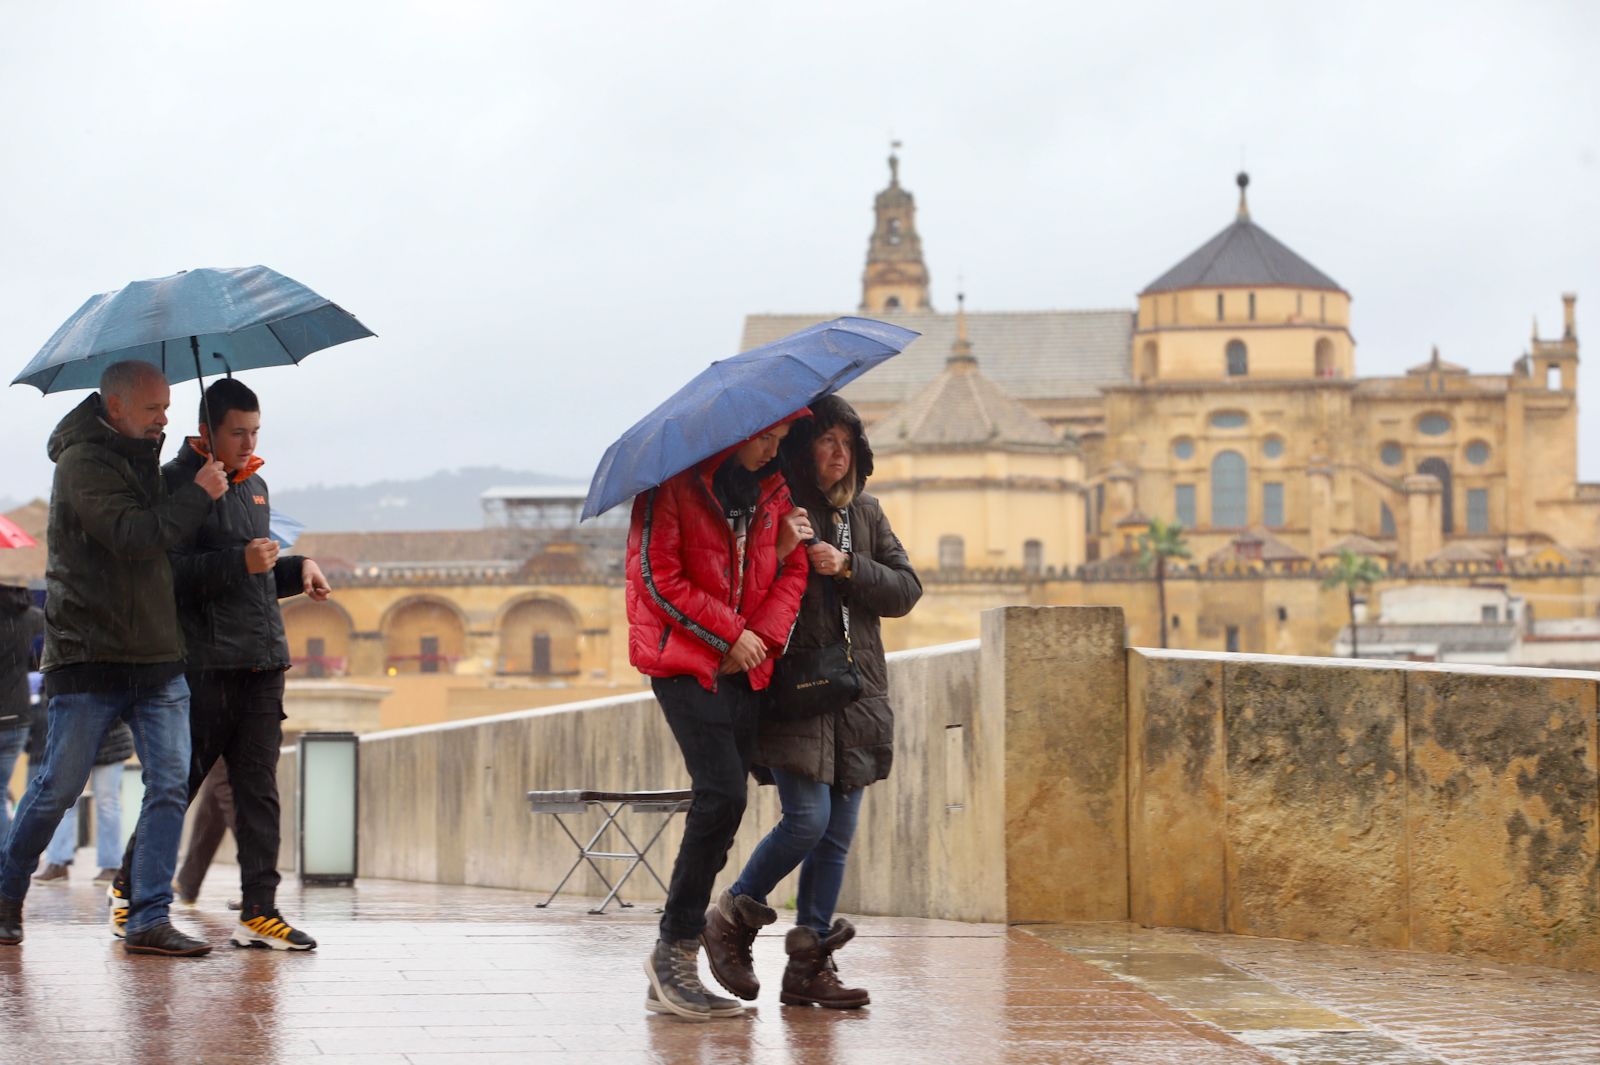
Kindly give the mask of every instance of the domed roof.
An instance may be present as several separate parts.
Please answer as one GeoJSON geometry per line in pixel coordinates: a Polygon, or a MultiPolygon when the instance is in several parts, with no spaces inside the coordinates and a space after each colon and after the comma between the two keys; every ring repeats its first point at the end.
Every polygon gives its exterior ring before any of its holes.
{"type": "Polygon", "coordinates": [[[1240,207],[1235,221],[1143,290],[1142,295],[1185,289],[1232,286],[1268,285],[1343,291],[1336,282],[1252,221],[1244,198],[1249,176],[1241,173],[1238,177],[1240,189],[1240,207]]]}
{"type": "Polygon", "coordinates": [[[904,450],[936,450],[978,448],[1050,452],[1070,450],[1073,446],[1046,423],[979,371],[967,333],[963,297],[958,297],[958,335],[944,371],[906,402],[889,412],[870,428],[874,449],[883,455],[904,450]]]}

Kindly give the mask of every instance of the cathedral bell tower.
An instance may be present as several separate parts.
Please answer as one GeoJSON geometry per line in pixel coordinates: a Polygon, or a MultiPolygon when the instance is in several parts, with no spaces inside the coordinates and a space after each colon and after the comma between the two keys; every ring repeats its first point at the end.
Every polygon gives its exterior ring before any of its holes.
{"type": "Polygon", "coordinates": [[[877,194],[875,202],[875,225],[869,244],[860,311],[867,314],[892,314],[897,312],[930,310],[928,274],[915,225],[915,201],[911,193],[901,187],[898,177],[898,142],[894,142],[889,160],[891,178],[889,186],[877,194]]]}

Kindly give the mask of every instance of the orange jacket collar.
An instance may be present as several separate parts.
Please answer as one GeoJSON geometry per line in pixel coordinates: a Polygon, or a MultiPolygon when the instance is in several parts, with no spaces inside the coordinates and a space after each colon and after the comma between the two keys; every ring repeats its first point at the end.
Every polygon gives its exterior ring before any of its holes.
{"type": "MultiPolygon", "coordinates": [[[[257,455],[252,455],[244,467],[233,472],[230,478],[231,483],[236,484],[243,483],[256,473],[264,464],[264,460],[257,455]]],[[[199,437],[186,437],[186,442],[195,452],[209,461],[212,457],[209,449],[199,437]]]]}

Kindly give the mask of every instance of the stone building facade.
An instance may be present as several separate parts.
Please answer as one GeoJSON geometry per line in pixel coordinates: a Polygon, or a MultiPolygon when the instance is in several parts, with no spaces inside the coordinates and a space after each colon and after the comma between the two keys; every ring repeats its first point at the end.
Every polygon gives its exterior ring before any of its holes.
{"type": "MultiPolygon", "coordinates": [[[[926,292],[898,293],[897,304],[874,299],[870,258],[862,305],[925,334],[905,355],[845,390],[867,419],[879,450],[927,458],[877,480],[891,520],[910,529],[913,561],[926,568],[942,565],[938,543],[977,544],[963,557],[967,568],[1020,567],[1037,556],[1068,570],[1122,554],[1129,520],[1155,516],[1184,525],[1198,558],[1228,556],[1240,539],[1268,544],[1279,561],[1316,561],[1358,542],[1406,567],[1469,561],[1519,561],[1551,548],[1583,560],[1600,547],[1600,484],[1580,484],[1577,477],[1578,357],[1574,295],[1565,295],[1562,331],[1552,338],[1535,337],[1504,374],[1472,374],[1434,354],[1400,375],[1358,377],[1349,292],[1254,221],[1248,208],[1246,174],[1238,175],[1238,211],[1226,227],[1139,292],[1136,309],[934,315],[926,292]],[[1050,483],[1016,463],[1015,418],[985,423],[966,392],[937,385],[953,372],[939,360],[956,346],[1005,397],[1056,433],[1071,471],[1050,483]],[[962,469],[949,441],[932,441],[926,425],[958,425],[963,460],[986,470],[980,478],[962,469]],[[969,485],[964,498],[951,494],[952,481],[969,485]]],[[[745,347],[768,342],[828,315],[750,315],[743,330],[745,347]]],[[[891,185],[878,199],[872,254],[890,211],[908,212],[911,198],[891,157],[891,185]]]]}

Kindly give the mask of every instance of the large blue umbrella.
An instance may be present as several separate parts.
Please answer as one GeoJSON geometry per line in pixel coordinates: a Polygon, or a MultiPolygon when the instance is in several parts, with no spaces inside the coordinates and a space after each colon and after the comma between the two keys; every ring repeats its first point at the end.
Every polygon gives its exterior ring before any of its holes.
{"type": "Polygon", "coordinates": [[[920,333],[869,318],[843,317],[804,329],[787,337],[711,365],[626,432],[607,449],[595,472],[581,518],[591,518],[748,438],[800,408],[838,390],[874,366],[900,352],[920,333]]]}
{"type": "Polygon", "coordinates": [[[91,297],[55,333],[12,383],[31,385],[46,393],[97,387],[101,373],[112,363],[138,359],[159,367],[170,383],[260,367],[295,364],[315,351],[374,334],[351,314],[300,283],[261,265],[238,268],[204,268],[132,283],[120,289],[91,297]]]}

